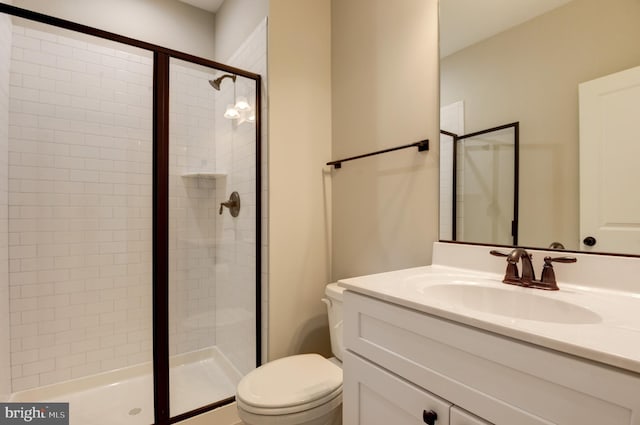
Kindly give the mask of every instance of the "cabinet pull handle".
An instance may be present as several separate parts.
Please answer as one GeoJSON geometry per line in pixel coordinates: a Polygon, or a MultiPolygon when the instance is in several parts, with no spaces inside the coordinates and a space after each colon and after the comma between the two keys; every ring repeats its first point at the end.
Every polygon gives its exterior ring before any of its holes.
{"type": "Polygon", "coordinates": [[[436,419],[437,421],[438,416],[436,412],[432,410],[427,411],[423,409],[423,421],[428,425],[435,425],[436,419]]]}

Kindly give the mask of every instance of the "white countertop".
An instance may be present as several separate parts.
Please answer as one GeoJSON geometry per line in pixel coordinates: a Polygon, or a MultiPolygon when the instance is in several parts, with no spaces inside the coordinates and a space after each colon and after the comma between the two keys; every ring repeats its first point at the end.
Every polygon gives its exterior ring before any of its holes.
{"type": "MultiPolygon", "coordinates": [[[[640,293],[578,285],[559,282],[560,291],[549,291],[519,287],[502,283],[503,274],[484,272],[439,265],[434,265],[339,280],[339,285],[349,290],[432,315],[530,343],[631,371],[640,374],[640,293]],[[445,298],[429,296],[430,287],[444,285],[477,285],[510,297],[541,300],[535,297],[551,298],[550,304],[570,304],[580,311],[592,314],[597,320],[587,320],[564,324],[562,320],[547,319],[541,310],[539,318],[536,311],[528,312],[526,316],[516,317],[506,314],[496,314],[468,307],[454,297],[445,298]]],[[[513,311],[517,312],[520,306],[512,305],[513,311]]]]}

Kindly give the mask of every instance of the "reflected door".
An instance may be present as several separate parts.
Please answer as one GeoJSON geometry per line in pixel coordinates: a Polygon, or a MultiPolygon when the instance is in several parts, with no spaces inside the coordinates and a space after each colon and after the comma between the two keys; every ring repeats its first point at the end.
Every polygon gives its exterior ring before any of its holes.
{"type": "Polygon", "coordinates": [[[640,191],[635,187],[640,179],[640,169],[637,165],[637,160],[640,156],[640,131],[638,117],[640,109],[640,66],[580,84],[579,88],[580,106],[580,243],[583,249],[590,250],[640,254],[640,191]]]}

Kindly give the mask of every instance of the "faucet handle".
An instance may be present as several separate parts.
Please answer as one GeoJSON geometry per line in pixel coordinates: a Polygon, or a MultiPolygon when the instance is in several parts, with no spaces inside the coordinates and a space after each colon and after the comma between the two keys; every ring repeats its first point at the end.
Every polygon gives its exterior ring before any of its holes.
{"type": "Polygon", "coordinates": [[[506,253],[499,251],[495,250],[491,250],[490,254],[494,256],[503,257],[507,258],[507,266],[504,277],[503,282],[508,283],[512,283],[519,282],[520,280],[519,272],[516,263],[510,261],[511,253],[506,253]]]}
{"type": "Polygon", "coordinates": [[[559,290],[556,282],[556,278],[552,262],[564,263],[574,263],[578,260],[574,257],[569,257],[565,256],[561,257],[555,257],[545,256],[544,259],[544,264],[540,281],[543,285],[538,287],[541,289],[554,290],[559,290]]]}
{"type": "Polygon", "coordinates": [[[544,257],[545,264],[548,263],[556,262],[563,263],[573,263],[577,262],[577,258],[564,256],[565,257],[552,257],[546,256],[548,257],[544,257]]]}

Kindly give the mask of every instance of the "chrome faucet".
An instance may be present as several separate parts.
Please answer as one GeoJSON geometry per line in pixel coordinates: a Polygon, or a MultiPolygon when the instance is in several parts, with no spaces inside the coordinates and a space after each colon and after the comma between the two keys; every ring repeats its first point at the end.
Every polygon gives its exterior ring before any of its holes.
{"type": "Polygon", "coordinates": [[[547,290],[558,290],[558,288],[552,263],[554,262],[571,263],[578,261],[573,257],[557,257],[553,258],[548,256],[544,258],[544,264],[540,281],[535,279],[535,274],[531,259],[532,257],[524,248],[515,248],[509,254],[494,250],[489,253],[495,256],[506,257],[507,266],[503,282],[509,284],[547,290]],[[519,261],[522,266],[522,274],[519,274],[517,265],[519,261]]]}

